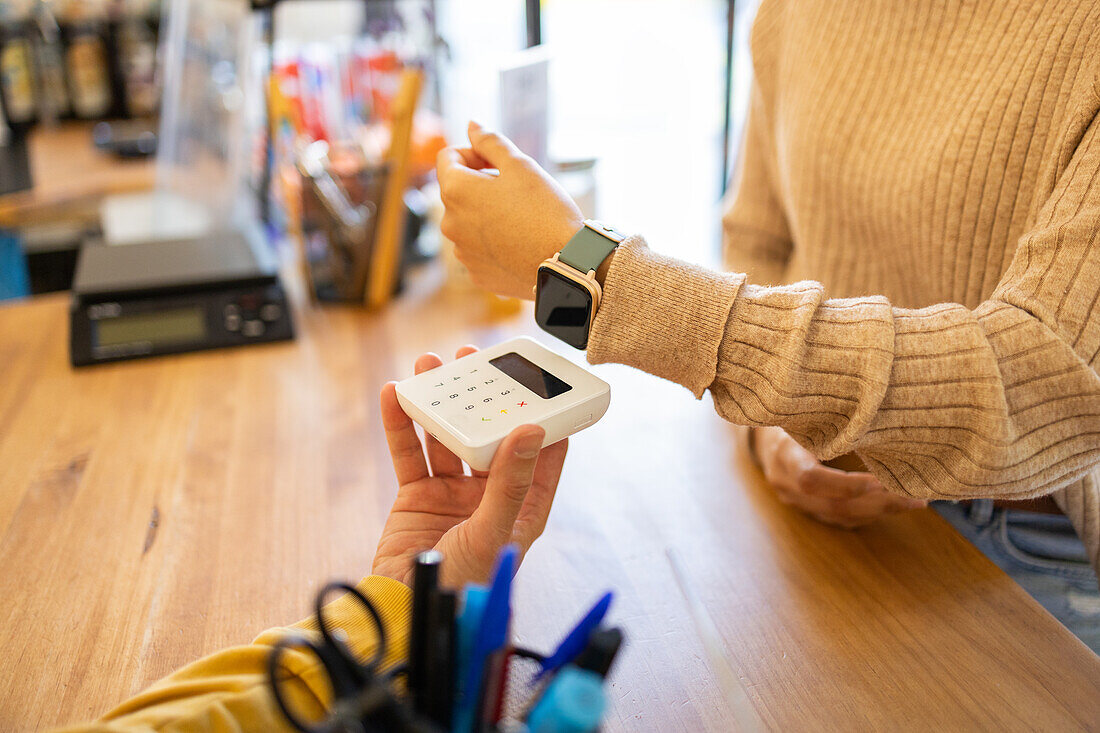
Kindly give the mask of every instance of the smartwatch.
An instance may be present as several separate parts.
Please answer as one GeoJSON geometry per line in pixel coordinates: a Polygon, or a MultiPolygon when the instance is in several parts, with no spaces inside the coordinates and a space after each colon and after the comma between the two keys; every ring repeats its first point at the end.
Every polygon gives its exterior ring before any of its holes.
{"type": "Polygon", "coordinates": [[[595,220],[585,220],[583,226],[560,252],[540,265],[535,286],[535,316],[537,324],[545,331],[581,351],[586,348],[591,327],[600,303],[602,290],[595,276],[597,269],[625,237],[611,227],[595,220]]]}

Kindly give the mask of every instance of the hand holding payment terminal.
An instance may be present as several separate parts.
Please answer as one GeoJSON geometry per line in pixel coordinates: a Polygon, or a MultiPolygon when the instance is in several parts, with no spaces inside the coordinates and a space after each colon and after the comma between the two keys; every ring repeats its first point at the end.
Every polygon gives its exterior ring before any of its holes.
{"type": "Polygon", "coordinates": [[[544,447],[592,425],[604,415],[610,402],[610,385],[586,370],[527,337],[519,337],[458,359],[450,363],[399,382],[396,386],[397,399],[407,415],[475,470],[488,470],[499,443],[517,426],[535,423],[545,430],[544,447]]]}

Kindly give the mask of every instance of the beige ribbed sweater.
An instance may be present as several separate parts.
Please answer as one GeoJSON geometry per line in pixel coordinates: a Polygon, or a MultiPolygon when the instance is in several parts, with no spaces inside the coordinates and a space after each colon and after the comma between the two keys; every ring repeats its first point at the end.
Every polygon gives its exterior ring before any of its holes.
{"type": "Polygon", "coordinates": [[[589,346],[590,362],[622,362],[682,384],[698,396],[710,389],[718,413],[736,424],[781,426],[822,459],[855,451],[890,491],[921,498],[1023,498],[1052,493],[1084,541],[1094,566],[1100,567],[1100,176],[1100,0],[764,0],[751,33],[755,80],[735,197],[724,219],[727,261],[739,274],[719,274],[654,253],[636,236],[623,243],[611,265],[589,346]]]}

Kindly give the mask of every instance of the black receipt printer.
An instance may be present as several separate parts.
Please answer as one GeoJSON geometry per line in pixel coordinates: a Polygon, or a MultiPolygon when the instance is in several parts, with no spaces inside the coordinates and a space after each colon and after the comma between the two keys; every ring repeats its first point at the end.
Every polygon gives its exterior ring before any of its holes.
{"type": "Polygon", "coordinates": [[[162,241],[120,245],[88,244],[82,248],[75,273],[70,310],[70,357],[74,366],[232,346],[292,339],[294,334],[286,295],[280,282],[274,256],[262,244],[243,232],[231,230],[194,239],[162,241]]]}

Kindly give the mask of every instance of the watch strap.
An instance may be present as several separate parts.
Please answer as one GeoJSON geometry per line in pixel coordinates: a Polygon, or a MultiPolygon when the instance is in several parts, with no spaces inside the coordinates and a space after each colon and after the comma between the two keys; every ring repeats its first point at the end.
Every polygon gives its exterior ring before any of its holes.
{"type": "Polygon", "coordinates": [[[593,220],[585,220],[584,225],[570,240],[560,252],[558,257],[559,261],[583,273],[596,270],[625,237],[613,228],[601,222],[593,220]]]}

